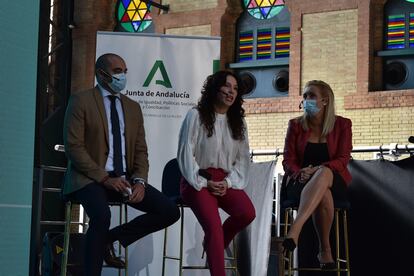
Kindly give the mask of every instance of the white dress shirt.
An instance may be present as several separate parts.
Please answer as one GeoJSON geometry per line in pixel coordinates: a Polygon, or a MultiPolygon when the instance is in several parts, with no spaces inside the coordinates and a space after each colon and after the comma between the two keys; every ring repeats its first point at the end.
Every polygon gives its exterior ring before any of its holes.
{"type": "Polygon", "coordinates": [[[247,186],[247,177],[250,164],[250,157],[247,130],[246,128],[244,140],[237,140],[233,139],[230,128],[227,121],[227,114],[216,114],[216,119],[214,125],[214,131],[212,136],[208,137],[206,128],[201,123],[198,110],[194,108],[187,113],[180,130],[177,158],[180,169],[187,182],[199,191],[204,187],[207,187],[207,180],[197,174],[199,169],[206,169],[210,167],[223,169],[229,175],[225,178],[229,188],[242,189],[247,186]]]}
{"type": "MultiPolygon", "coordinates": [[[[108,91],[98,84],[98,87],[103,97],[105,110],[107,119],[108,129],[108,133],[109,151],[108,156],[105,167],[105,170],[109,172],[114,170],[113,159],[114,154],[113,147],[113,136],[112,132],[111,113],[111,101],[108,97],[113,95],[113,94],[108,91]]],[[[126,154],[125,145],[125,126],[124,115],[120,95],[116,93],[114,96],[118,97],[119,100],[116,100],[116,107],[118,114],[120,126],[121,136],[122,156],[124,173],[126,170],[126,163],[125,152],[126,154]]]]}

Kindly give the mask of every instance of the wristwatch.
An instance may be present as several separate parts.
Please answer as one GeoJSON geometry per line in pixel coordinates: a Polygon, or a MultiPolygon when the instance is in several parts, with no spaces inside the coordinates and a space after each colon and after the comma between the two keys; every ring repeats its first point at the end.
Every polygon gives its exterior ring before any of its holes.
{"type": "Polygon", "coordinates": [[[144,186],[144,188],[146,188],[146,184],[144,179],[140,178],[133,178],[131,182],[135,185],[136,184],[140,184],[144,186]]]}

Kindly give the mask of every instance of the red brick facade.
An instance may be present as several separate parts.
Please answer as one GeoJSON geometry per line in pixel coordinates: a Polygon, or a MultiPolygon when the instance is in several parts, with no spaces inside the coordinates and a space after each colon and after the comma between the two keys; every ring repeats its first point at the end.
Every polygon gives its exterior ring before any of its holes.
{"type": "MultiPolygon", "coordinates": [[[[408,106],[414,106],[414,90],[394,91],[378,91],[382,84],[382,63],[381,58],[375,56],[376,51],[381,50],[383,43],[383,8],[386,0],[315,0],[311,1],[295,0],[285,0],[291,14],[291,44],[289,69],[290,73],[289,96],[285,97],[246,100],[245,107],[247,113],[262,113],[291,112],[298,111],[298,104],[301,98],[302,44],[302,19],[304,14],[318,13],[352,9],[358,9],[357,65],[356,92],[346,96],[344,100],[344,109],[351,109],[408,106]]],[[[96,31],[112,31],[115,25],[114,14],[116,1],[98,0],[100,1],[75,1],[75,14],[74,19],[77,27],[73,31],[72,91],[76,91],[90,87],[93,83],[93,66],[95,58],[96,31]]],[[[227,64],[234,62],[236,50],[235,45],[237,19],[243,11],[240,0],[218,0],[216,8],[172,13],[164,13],[154,7],[152,15],[155,27],[157,33],[165,33],[165,29],[203,25],[211,25],[211,36],[222,36],[221,53],[221,68],[225,68],[227,64]]]]}

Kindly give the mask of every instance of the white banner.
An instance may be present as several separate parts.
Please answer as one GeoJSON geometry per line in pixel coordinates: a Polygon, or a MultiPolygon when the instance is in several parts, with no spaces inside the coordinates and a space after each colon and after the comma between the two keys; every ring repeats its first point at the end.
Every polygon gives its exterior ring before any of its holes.
{"type": "Polygon", "coordinates": [[[266,276],[268,273],[268,263],[270,250],[271,240],[272,206],[274,193],[273,188],[274,173],[276,161],[267,161],[269,162],[252,163],[249,172],[249,181],[245,190],[254,205],[256,213],[256,218],[239,236],[239,267],[241,276],[266,276]]]}
{"type": "MultiPolygon", "coordinates": [[[[217,67],[220,56],[220,39],[216,37],[184,37],[150,34],[138,34],[103,32],[97,32],[96,58],[105,53],[115,53],[124,59],[128,68],[126,89],[122,93],[140,103],[143,112],[149,155],[149,183],[161,191],[161,180],[164,167],[167,162],[176,156],[179,130],[183,119],[188,110],[197,103],[204,80],[217,67]]],[[[154,276],[161,275],[163,247],[163,231],[149,235],[128,247],[129,262],[128,267],[128,275],[137,275],[154,276]]],[[[201,227],[195,223],[193,213],[189,210],[186,214],[184,263],[188,263],[190,259],[194,259],[194,250],[198,249],[197,256],[201,256],[201,241],[203,236],[201,227]]],[[[178,227],[174,226],[169,233],[168,255],[178,254],[179,244],[178,227]]],[[[178,262],[167,261],[167,276],[178,275],[178,262]]],[[[117,275],[117,270],[104,267],[102,275],[117,275]]],[[[202,272],[188,271],[183,275],[210,275],[207,271],[202,272]]],[[[131,220],[140,213],[130,208],[128,213],[131,220]]],[[[113,226],[118,224],[117,211],[112,213],[113,226]]]]}

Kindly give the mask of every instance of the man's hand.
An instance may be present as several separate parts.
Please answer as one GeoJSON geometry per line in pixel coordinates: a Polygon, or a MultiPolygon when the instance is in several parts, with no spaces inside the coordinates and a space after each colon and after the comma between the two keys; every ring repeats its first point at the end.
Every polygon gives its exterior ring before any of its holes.
{"type": "Polygon", "coordinates": [[[132,186],[132,194],[128,202],[131,203],[138,203],[142,201],[145,195],[145,189],[144,185],[138,183],[132,186]]]}
{"type": "Polygon", "coordinates": [[[108,178],[105,182],[104,180],[103,184],[107,189],[114,190],[120,193],[128,193],[128,192],[127,188],[131,188],[131,186],[128,181],[121,177],[117,177],[115,178],[108,178]]]}
{"type": "Polygon", "coordinates": [[[207,184],[207,189],[214,195],[219,196],[223,196],[225,195],[228,188],[228,185],[226,181],[224,180],[222,181],[217,182],[215,181],[208,181],[207,184]]]}

